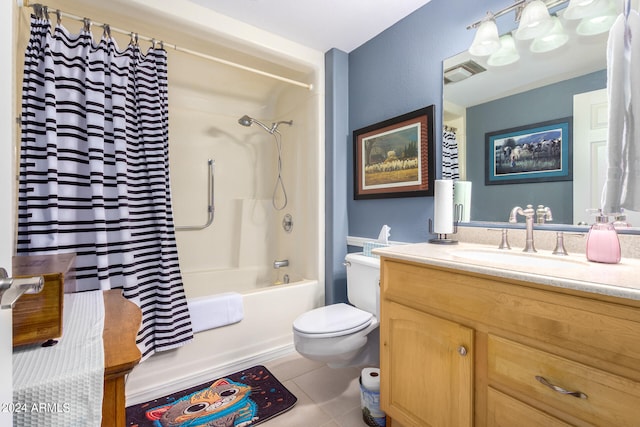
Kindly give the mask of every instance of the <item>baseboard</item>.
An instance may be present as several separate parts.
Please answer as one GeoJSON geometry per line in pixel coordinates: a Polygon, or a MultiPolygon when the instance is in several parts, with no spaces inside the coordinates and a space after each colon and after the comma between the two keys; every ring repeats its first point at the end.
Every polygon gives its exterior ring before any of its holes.
{"type": "Polygon", "coordinates": [[[205,382],[209,380],[213,380],[255,365],[264,364],[272,360],[291,354],[296,351],[292,343],[283,346],[272,348],[267,351],[259,353],[221,365],[215,366],[208,370],[198,372],[196,375],[187,375],[176,381],[164,384],[160,387],[155,386],[151,388],[143,390],[139,390],[133,393],[126,392],[126,406],[134,405],[152,400],[205,382]]]}

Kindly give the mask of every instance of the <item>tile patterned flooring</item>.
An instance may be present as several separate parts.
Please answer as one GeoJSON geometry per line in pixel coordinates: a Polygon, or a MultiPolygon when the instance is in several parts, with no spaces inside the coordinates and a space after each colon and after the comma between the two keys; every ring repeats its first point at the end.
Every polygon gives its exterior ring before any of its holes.
{"type": "Polygon", "coordinates": [[[295,353],[263,364],[298,398],[296,405],[289,411],[262,424],[261,427],[365,427],[360,406],[360,399],[359,376],[362,368],[347,368],[333,369],[323,364],[305,359],[295,353]]]}

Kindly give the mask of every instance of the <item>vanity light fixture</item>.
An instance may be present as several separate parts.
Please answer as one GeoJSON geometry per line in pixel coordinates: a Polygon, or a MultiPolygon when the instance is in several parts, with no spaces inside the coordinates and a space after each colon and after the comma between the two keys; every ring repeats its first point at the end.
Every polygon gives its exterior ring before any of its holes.
{"type": "Polygon", "coordinates": [[[582,18],[576,29],[577,34],[584,36],[597,35],[609,31],[617,18],[615,6],[611,0],[606,0],[601,3],[608,7],[599,10],[595,15],[582,18]]]}
{"type": "Polygon", "coordinates": [[[616,15],[614,13],[613,15],[593,17],[594,18],[587,18],[583,19],[577,27],[576,32],[580,35],[584,36],[588,36],[600,34],[609,31],[613,25],[616,19],[616,15]]]}
{"type": "Polygon", "coordinates": [[[518,52],[516,47],[515,42],[511,34],[506,34],[500,37],[501,46],[499,50],[490,56],[487,61],[487,64],[491,66],[505,66],[513,63],[519,60],[520,56],[518,52]]]}
{"type": "Polygon", "coordinates": [[[488,56],[495,52],[500,48],[500,44],[498,30],[493,14],[488,12],[485,18],[480,23],[472,44],[469,49],[469,53],[475,56],[488,56]]]}
{"type": "Polygon", "coordinates": [[[563,15],[565,19],[576,20],[594,16],[604,13],[608,8],[609,0],[570,0],[568,5],[563,15]]]}
{"type": "MultiPolygon", "coordinates": [[[[547,8],[553,8],[567,2],[568,0],[522,0],[516,0],[514,3],[495,13],[489,11],[483,19],[467,26],[467,29],[477,29],[477,31],[469,51],[472,55],[481,56],[487,56],[498,51],[501,45],[499,38],[495,20],[499,17],[515,10],[515,20],[521,22],[520,27],[516,33],[516,38],[521,39],[531,39],[550,30],[552,25],[552,21],[547,8]],[[524,19],[525,24],[521,24],[524,19]]],[[[599,0],[581,0],[584,1],[601,1],[599,0]]]]}
{"type": "Polygon", "coordinates": [[[617,17],[617,10],[613,0],[516,0],[514,3],[494,13],[488,11],[485,18],[468,26],[467,29],[478,29],[469,52],[477,56],[496,55],[492,61],[495,64],[499,62],[497,53],[502,43],[495,45],[497,28],[495,22],[497,18],[515,10],[515,21],[519,23],[518,29],[514,32],[513,37],[518,40],[533,40],[530,47],[531,51],[537,53],[548,52],[558,48],[567,43],[569,37],[565,32],[559,19],[550,15],[549,11],[569,1],[567,8],[562,11],[562,19],[581,19],[575,30],[579,35],[586,36],[595,35],[608,31],[617,17]]]}
{"type": "Polygon", "coordinates": [[[569,39],[569,35],[565,32],[560,19],[556,16],[551,18],[553,25],[550,31],[546,34],[536,38],[530,45],[530,50],[535,53],[542,53],[551,51],[559,48],[567,43],[569,39]]]}
{"type": "Polygon", "coordinates": [[[525,3],[520,19],[519,25],[515,35],[518,40],[530,40],[541,36],[549,32],[553,25],[549,12],[545,3],[541,0],[530,0],[525,3]]]}

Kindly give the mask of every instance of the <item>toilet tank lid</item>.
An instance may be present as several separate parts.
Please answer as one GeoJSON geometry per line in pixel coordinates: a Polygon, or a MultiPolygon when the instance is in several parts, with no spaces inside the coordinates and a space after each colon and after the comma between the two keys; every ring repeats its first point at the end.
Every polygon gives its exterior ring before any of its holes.
{"type": "Polygon", "coordinates": [[[373,268],[380,269],[380,259],[378,258],[364,255],[361,251],[356,253],[348,253],[345,257],[345,261],[364,265],[373,268]]]}
{"type": "Polygon", "coordinates": [[[370,323],[373,318],[373,314],[359,309],[344,303],[338,303],[314,309],[301,315],[294,321],[293,326],[295,330],[307,334],[324,334],[352,330],[356,331],[365,327],[370,323]]]}

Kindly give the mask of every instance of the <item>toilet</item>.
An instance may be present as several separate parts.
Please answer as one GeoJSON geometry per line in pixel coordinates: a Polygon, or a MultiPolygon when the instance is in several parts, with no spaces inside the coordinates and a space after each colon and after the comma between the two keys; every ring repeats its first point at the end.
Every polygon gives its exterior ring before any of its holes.
{"type": "Polygon", "coordinates": [[[334,368],[349,366],[379,365],[379,300],[380,262],[378,258],[366,256],[361,253],[352,253],[345,256],[345,264],[347,268],[347,294],[350,304],[339,303],[317,308],[302,314],[293,322],[294,344],[297,352],[306,358],[323,362],[334,368]]]}

